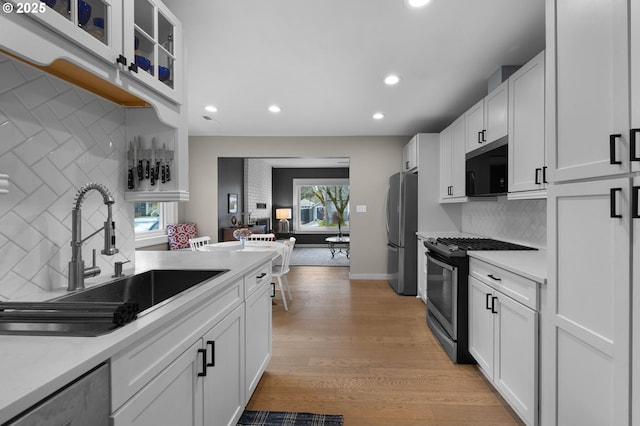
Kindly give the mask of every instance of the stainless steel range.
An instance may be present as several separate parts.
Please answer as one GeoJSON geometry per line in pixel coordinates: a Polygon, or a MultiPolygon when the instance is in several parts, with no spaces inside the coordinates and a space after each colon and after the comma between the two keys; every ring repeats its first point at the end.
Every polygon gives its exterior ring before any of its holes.
{"type": "Polygon", "coordinates": [[[441,238],[428,238],[424,244],[427,249],[427,324],[450,357],[456,363],[476,363],[468,351],[468,281],[469,265],[467,251],[480,250],[537,250],[527,246],[486,238],[469,238],[465,237],[457,238],[443,237],[441,238]]]}

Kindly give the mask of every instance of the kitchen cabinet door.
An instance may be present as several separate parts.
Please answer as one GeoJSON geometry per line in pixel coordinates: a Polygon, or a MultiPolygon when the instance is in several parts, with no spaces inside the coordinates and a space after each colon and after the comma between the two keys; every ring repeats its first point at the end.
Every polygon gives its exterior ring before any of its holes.
{"type": "Polygon", "coordinates": [[[481,147],[484,142],[486,142],[485,132],[484,109],[484,99],[482,99],[469,109],[465,114],[465,116],[467,131],[465,147],[465,151],[469,152],[477,148],[481,147]]]}
{"type": "Polygon", "coordinates": [[[451,182],[451,165],[453,149],[452,150],[453,138],[453,124],[440,133],[440,200],[448,199],[451,195],[452,180],[451,182]]]}
{"type": "Polygon", "coordinates": [[[548,105],[555,109],[549,122],[550,134],[550,180],[555,182],[625,173],[629,171],[629,67],[628,10],[630,2],[619,0],[603,1],[559,0],[547,2],[547,9],[554,24],[547,27],[547,57],[553,60],[549,65],[552,81],[548,91],[548,105]]]}
{"type": "Polygon", "coordinates": [[[125,56],[130,57],[137,65],[137,71],[131,72],[130,75],[177,104],[182,104],[183,92],[182,84],[183,78],[182,25],[175,15],[159,0],[137,0],[133,1],[125,1],[123,7],[123,43],[125,56]]]}
{"type": "Polygon", "coordinates": [[[234,426],[245,408],[245,313],[243,303],[203,336],[207,359],[206,377],[204,377],[204,424],[210,426],[234,426]]]}
{"type": "Polygon", "coordinates": [[[509,176],[509,193],[546,189],[545,142],[545,128],[544,113],[545,109],[544,84],[544,51],[543,51],[513,74],[509,79],[509,162],[508,166],[509,176]]]}
{"type": "Polygon", "coordinates": [[[415,135],[408,144],[403,147],[403,160],[402,171],[409,173],[416,173],[418,170],[418,135],[415,135]]]}
{"type": "Polygon", "coordinates": [[[465,149],[466,125],[464,116],[462,116],[440,133],[440,202],[462,202],[466,201],[465,192],[465,149]]]}
{"type": "Polygon", "coordinates": [[[271,284],[270,280],[267,281],[254,293],[246,299],[246,383],[246,403],[248,401],[255,390],[264,371],[271,358],[272,350],[272,341],[271,337],[272,321],[271,284]]]}
{"type": "Polygon", "coordinates": [[[417,242],[417,286],[417,295],[422,301],[426,303],[427,293],[427,260],[426,255],[427,251],[428,251],[424,245],[424,241],[425,241],[422,237],[418,237],[417,242]]]}
{"type": "Polygon", "coordinates": [[[548,198],[549,236],[548,253],[549,257],[547,295],[549,310],[544,322],[546,339],[543,346],[547,383],[558,383],[545,389],[542,424],[574,425],[628,424],[629,415],[630,363],[630,302],[631,298],[630,277],[630,242],[631,228],[630,209],[631,187],[629,178],[614,179],[550,185],[548,198]]]}
{"type": "MultiPolygon", "coordinates": [[[[631,88],[630,94],[631,96],[631,126],[630,143],[632,167],[632,171],[636,172],[640,171],[640,133],[640,95],[640,52],[637,50],[640,45],[640,4],[637,2],[631,2],[630,7],[630,42],[631,88]]],[[[637,423],[640,424],[640,418],[637,423]]]]}
{"type": "MultiPolygon", "coordinates": [[[[16,14],[27,16],[64,37],[79,48],[84,49],[108,63],[115,66],[117,57],[122,53],[122,0],[94,0],[45,2],[28,2],[13,0],[8,0],[12,5],[16,14]],[[46,4],[52,4],[51,8],[46,4]]],[[[12,41],[18,43],[22,42],[29,43],[23,38],[12,41]]]]}
{"type": "Polygon", "coordinates": [[[169,425],[199,426],[203,424],[203,415],[202,378],[197,375],[203,371],[203,355],[199,350],[202,346],[202,339],[198,340],[139,392],[112,415],[112,426],[146,426],[169,425]]]}
{"type": "MultiPolygon", "coordinates": [[[[633,227],[632,240],[632,289],[640,289],[640,213],[640,199],[640,176],[636,176],[633,181],[632,212],[633,227]]],[[[631,360],[640,360],[640,291],[632,291],[633,295],[632,304],[632,351],[631,360]]],[[[633,426],[640,426],[640,367],[636,365],[632,369],[632,394],[631,401],[633,426]]]]}
{"type": "Polygon", "coordinates": [[[493,309],[498,312],[494,317],[494,359],[493,382],[512,408],[524,419],[527,425],[538,425],[538,349],[537,345],[538,327],[538,313],[497,291],[494,294],[493,309]]]}
{"type": "Polygon", "coordinates": [[[485,375],[492,381],[494,373],[494,335],[493,314],[491,309],[493,293],[493,289],[477,279],[470,276],[468,280],[469,292],[468,296],[469,322],[468,338],[469,342],[469,352],[474,358],[485,375]]]}
{"type": "Polygon", "coordinates": [[[486,96],[484,101],[485,105],[484,109],[485,123],[485,127],[486,131],[484,136],[487,143],[492,142],[508,135],[508,105],[509,95],[508,97],[509,85],[507,80],[503,82],[486,96]]]}

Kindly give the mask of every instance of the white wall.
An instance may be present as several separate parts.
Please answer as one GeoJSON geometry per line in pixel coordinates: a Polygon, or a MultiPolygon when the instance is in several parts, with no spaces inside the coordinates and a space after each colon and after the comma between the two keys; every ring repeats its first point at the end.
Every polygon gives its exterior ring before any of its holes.
{"type": "Polygon", "coordinates": [[[350,219],[351,251],[350,273],[352,278],[386,279],[386,263],[385,198],[389,176],[400,170],[402,158],[402,147],[411,139],[407,136],[390,137],[190,137],[189,147],[190,163],[190,189],[191,201],[185,204],[182,219],[195,222],[203,235],[217,235],[217,157],[350,157],[350,180],[352,212],[350,219]],[[366,205],[366,213],[356,213],[356,205],[366,205]]]}
{"type": "MultiPolygon", "coordinates": [[[[0,172],[10,176],[9,194],[0,196],[0,300],[15,299],[46,290],[66,288],[68,265],[71,255],[71,211],[77,189],[90,181],[105,184],[117,201],[113,207],[117,243],[120,253],[114,256],[100,256],[99,252],[103,245],[102,233],[92,237],[83,245],[83,257],[88,265],[91,261],[91,249],[98,249],[98,266],[102,267],[102,277],[113,272],[113,263],[117,260],[134,259],[133,204],[124,202],[124,190],[126,185],[125,140],[125,114],[123,108],[63,81],[6,56],[0,55],[0,172]]],[[[106,209],[98,192],[92,191],[86,195],[82,208],[82,232],[84,237],[102,226],[106,218],[106,209]]]]}
{"type": "Polygon", "coordinates": [[[244,202],[245,210],[251,215],[251,219],[266,218],[271,218],[272,206],[272,169],[271,165],[262,160],[254,158],[248,158],[244,160],[244,193],[245,197],[244,202]],[[266,203],[266,209],[256,209],[256,203],[266,203]]]}

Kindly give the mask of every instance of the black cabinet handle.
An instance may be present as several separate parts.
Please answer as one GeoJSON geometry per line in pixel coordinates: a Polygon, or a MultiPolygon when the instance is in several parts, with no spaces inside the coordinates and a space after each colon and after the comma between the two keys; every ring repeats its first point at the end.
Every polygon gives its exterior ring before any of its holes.
{"type": "Polygon", "coordinates": [[[479,131],[478,134],[477,142],[480,143],[482,143],[482,131],[479,131]]]}
{"type": "Polygon", "coordinates": [[[482,142],[486,142],[485,135],[486,137],[486,130],[482,130],[482,142]]]}
{"type": "Polygon", "coordinates": [[[622,214],[617,214],[616,210],[616,193],[621,192],[623,188],[611,188],[610,191],[610,217],[613,218],[622,218],[622,214]]]}
{"type": "Polygon", "coordinates": [[[137,64],[136,64],[132,62],[129,66],[128,69],[133,72],[138,73],[138,68],[137,64]]]}
{"type": "Polygon", "coordinates": [[[200,377],[205,377],[206,375],[206,370],[207,366],[206,359],[206,349],[198,349],[197,351],[202,354],[202,372],[199,372],[198,375],[200,377]]]}
{"type": "Polygon", "coordinates": [[[256,279],[260,279],[267,275],[265,272],[262,272],[260,275],[256,276],[256,279]]]}
{"type": "Polygon", "coordinates": [[[271,283],[271,298],[274,298],[275,296],[275,283],[271,283]]]}
{"type": "Polygon", "coordinates": [[[535,184],[538,185],[541,183],[539,178],[540,172],[543,170],[540,168],[536,168],[535,171],[535,184]]]}
{"type": "Polygon", "coordinates": [[[640,218],[638,202],[639,202],[639,198],[640,186],[633,186],[632,189],[632,218],[640,218]]]}
{"type": "Polygon", "coordinates": [[[547,178],[547,166],[543,166],[542,169],[542,181],[544,184],[548,183],[547,178]]]}
{"type": "Polygon", "coordinates": [[[408,170],[409,168],[409,161],[406,161],[405,164],[405,169],[408,170]]]}
{"type": "Polygon", "coordinates": [[[491,310],[492,313],[496,314],[498,313],[495,309],[495,303],[497,299],[498,301],[498,297],[494,297],[496,296],[492,297],[492,301],[491,310]]]}
{"type": "Polygon", "coordinates": [[[501,278],[496,277],[492,274],[488,274],[488,278],[489,277],[496,281],[501,281],[501,278]]]}
{"type": "Polygon", "coordinates": [[[486,296],[486,306],[485,306],[487,310],[492,310],[492,306],[490,304],[492,299],[491,298],[492,294],[491,293],[487,293],[486,296]]]}
{"type": "Polygon", "coordinates": [[[119,55],[117,59],[116,58],[116,63],[122,64],[122,65],[126,66],[127,64],[127,58],[122,55],[119,55]]]}
{"type": "Polygon", "coordinates": [[[630,161],[640,161],[640,157],[638,157],[637,153],[636,142],[637,138],[637,134],[640,133],[640,128],[630,129],[630,161]]]}
{"type": "Polygon", "coordinates": [[[619,134],[613,134],[609,136],[610,154],[610,164],[615,165],[623,164],[622,163],[621,161],[616,160],[616,139],[621,137],[623,135],[619,134]]]}
{"type": "MultiPolygon", "coordinates": [[[[206,344],[208,346],[211,348],[211,362],[207,362],[205,365],[208,367],[215,367],[215,341],[207,341],[206,344]]],[[[206,355],[206,350],[205,353],[206,355]]]]}

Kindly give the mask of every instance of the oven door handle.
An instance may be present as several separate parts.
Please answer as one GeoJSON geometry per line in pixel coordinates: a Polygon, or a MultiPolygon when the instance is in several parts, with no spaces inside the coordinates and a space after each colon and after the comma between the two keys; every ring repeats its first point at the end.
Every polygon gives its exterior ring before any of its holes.
{"type": "Polygon", "coordinates": [[[427,256],[428,260],[443,268],[452,272],[454,271],[455,267],[446,263],[443,262],[433,257],[427,253],[427,256]]]}

